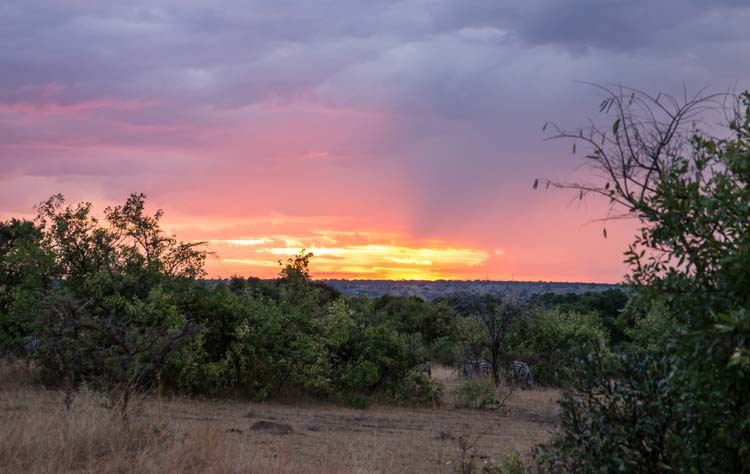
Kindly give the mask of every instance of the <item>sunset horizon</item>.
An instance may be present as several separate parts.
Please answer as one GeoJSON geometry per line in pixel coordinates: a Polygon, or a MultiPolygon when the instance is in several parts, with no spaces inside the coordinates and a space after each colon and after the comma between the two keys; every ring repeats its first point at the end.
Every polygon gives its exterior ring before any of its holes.
{"type": "Polygon", "coordinates": [[[720,21],[741,22],[733,8],[719,8],[704,20],[686,10],[669,20],[681,41],[662,43],[652,30],[637,42],[587,29],[591,18],[604,18],[631,34],[650,18],[645,8],[612,7],[623,15],[611,17],[606,7],[591,7],[586,15],[572,15],[563,6],[494,8],[480,3],[460,9],[448,3],[392,2],[355,6],[337,4],[343,23],[312,3],[290,8],[260,1],[245,6],[231,1],[213,7],[197,2],[134,2],[131,6],[40,1],[35,7],[6,8],[8,25],[23,25],[23,34],[9,27],[0,62],[6,73],[0,81],[0,219],[34,216],[33,205],[58,192],[70,202],[91,201],[96,212],[124,201],[131,192],[147,193],[149,209],[165,209],[164,228],[184,241],[209,241],[208,277],[273,276],[280,261],[304,247],[315,253],[311,269],[316,278],[468,279],[620,282],[628,270],[623,254],[636,232],[634,223],[610,219],[606,200],[553,189],[531,189],[536,179],[585,181],[597,177],[579,168],[584,156],[571,153],[571,142],[551,140],[547,122],[573,128],[608,118],[596,114],[603,92],[590,84],[615,85],[624,83],[656,94],[743,85],[741,61],[718,69],[714,47],[742,48],[738,38],[709,36],[720,21]],[[573,25],[547,31],[561,16],[573,25]],[[712,39],[698,40],[692,29],[712,39]]]}
{"type": "MultiPolygon", "coordinates": [[[[339,279],[356,280],[429,281],[443,280],[464,281],[530,281],[600,283],[620,283],[623,278],[609,275],[592,276],[571,267],[569,272],[556,274],[549,272],[549,262],[527,259],[523,262],[528,268],[530,261],[544,267],[545,271],[538,273],[524,272],[518,256],[508,255],[513,249],[476,245],[476,241],[452,242],[445,240],[412,237],[399,232],[316,229],[316,223],[335,222],[329,218],[312,216],[294,217],[277,215],[245,220],[238,219],[245,227],[257,229],[288,230],[288,232],[262,233],[245,233],[232,227],[238,224],[217,222],[213,218],[203,222],[174,219],[168,207],[155,207],[147,197],[148,212],[164,211],[162,226],[171,235],[182,241],[201,242],[208,253],[206,263],[206,279],[227,279],[233,276],[252,277],[267,279],[275,278],[286,259],[304,251],[312,253],[311,276],[317,280],[339,279]]],[[[611,237],[605,240],[601,233],[601,222],[593,222],[581,226],[578,232],[597,232],[595,239],[600,244],[611,247],[611,237]]],[[[103,209],[123,203],[127,196],[119,201],[91,203],[94,214],[103,219],[103,209]]],[[[0,220],[14,217],[33,220],[37,214],[30,212],[0,215],[0,220]]],[[[64,196],[66,205],[76,206],[78,202],[64,196]]],[[[615,228],[624,227],[622,222],[613,222],[615,228]]],[[[91,201],[82,197],[80,203],[91,201]]]]}

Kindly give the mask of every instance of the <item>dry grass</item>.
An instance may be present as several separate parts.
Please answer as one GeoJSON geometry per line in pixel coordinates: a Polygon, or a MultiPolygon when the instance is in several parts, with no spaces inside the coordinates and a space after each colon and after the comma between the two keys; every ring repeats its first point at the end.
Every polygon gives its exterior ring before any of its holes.
{"type": "MultiPolygon", "coordinates": [[[[70,411],[64,410],[62,393],[43,390],[25,382],[31,373],[24,365],[0,368],[0,473],[173,473],[332,473],[453,472],[458,439],[471,439],[480,462],[491,463],[509,452],[527,453],[534,444],[547,438],[555,425],[554,407],[558,392],[549,390],[525,391],[511,399],[505,409],[492,411],[441,409],[416,409],[376,406],[364,411],[311,402],[278,404],[178,399],[165,401],[146,399],[135,402],[127,424],[101,405],[101,398],[91,392],[79,395],[70,411]],[[252,429],[259,420],[290,427],[287,434],[252,429]]],[[[452,384],[454,375],[439,369],[434,375],[452,384]]]]}
{"type": "Polygon", "coordinates": [[[432,370],[432,378],[438,380],[442,382],[453,382],[459,379],[456,369],[448,367],[442,365],[434,364],[432,370]]]}
{"type": "Polygon", "coordinates": [[[161,420],[151,418],[145,413],[133,413],[127,423],[110,411],[100,406],[96,397],[79,397],[71,411],[63,409],[62,403],[52,404],[54,398],[61,399],[55,392],[25,391],[3,392],[2,421],[0,428],[0,471],[11,473],[116,473],[139,472],[145,473],[186,472],[228,473],[233,472],[287,472],[284,466],[261,465],[241,443],[228,443],[225,434],[218,427],[198,426],[187,432],[174,432],[161,420]]]}

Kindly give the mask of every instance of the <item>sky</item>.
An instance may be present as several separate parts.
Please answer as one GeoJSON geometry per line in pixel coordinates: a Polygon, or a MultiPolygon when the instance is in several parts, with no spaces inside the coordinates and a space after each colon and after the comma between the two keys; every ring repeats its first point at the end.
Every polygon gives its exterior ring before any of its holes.
{"type": "Polygon", "coordinates": [[[619,282],[627,272],[622,255],[636,228],[635,221],[601,222],[607,203],[578,199],[568,191],[532,190],[534,178],[566,179],[582,173],[568,143],[545,140],[544,122],[576,127],[597,116],[601,93],[583,82],[623,84],[655,93],[750,87],[750,9],[745,0],[450,0],[266,0],[158,0],[118,2],[87,0],[3,0],[0,13],[0,218],[34,216],[34,205],[59,192],[70,202],[92,201],[97,209],[123,202],[131,192],[146,192],[150,209],[165,209],[164,227],[182,240],[207,240],[209,276],[252,275],[270,278],[279,272],[278,262],[305,247],[314,253],[312,272],[315,278],[478,279],[619,282]]]}

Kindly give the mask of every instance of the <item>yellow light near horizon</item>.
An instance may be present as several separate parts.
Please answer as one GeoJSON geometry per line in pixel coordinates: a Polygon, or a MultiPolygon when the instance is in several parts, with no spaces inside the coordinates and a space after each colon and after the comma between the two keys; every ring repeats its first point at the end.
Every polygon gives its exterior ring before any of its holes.
{"type": "MultiPolygon", "coordinates": [[[[337,276],[350,278],[409,280],[431,280],[457,278],[463,269],[480,265],[488,260],[489,254],[478,249],[412,247],[399,245],[368,244],[362,245],[325,246],[321,245],[306,247],[290,245],[275,247],[257,247],[251,250],[253,257],[249,258],[241,255],[220,259],[225,263],[252,267],[256,267],[258,272],[267,273],[269,268],[278,267],[278,261],[305,250],[313,253],[312,268],[313,276],[320,274],[330,277],[337,276]]],[[[287,238],[281,241],[273,241],[291,245],[296,239],[287,238]]]]}
{"type": "Polygon", "coordinates": [[[226,244],[236,246],[255,246],[270,243],[273,241],[265,236],[260,238],[252,239],[241,239],[219,240],[209,240],[208,243],[215,243],[226,244]]]}
{"type": "Polygon", "coordinates": [[[396,263],[407,264],[418,265],[429,266],[433,263],[429,260],[421,260],[405,258],[391,257],[384,257],[385,260],[390,261],[396,263]]]}
{"type": "Polygon", "coordinates": [[[272,261],[256,259],[246,259],[230,258],[225,259],[220,259],[221,262],[238,264],[245,265],[257,266],[266,267],[279,267],[278,261],[272,261]]]}
{"type": "MultiPolygon", "coordinates": [[[[447,248],[440,249],[422,248],[416,248],[388,245],[353,245],[345,247],[311,247],[304,249],[312,253],[316,256],[344,256],[350,258],[365,257],[386,259],[399,263],[416,263],[423,265],[429,265],[434,263],[451,264],[459,264],[463,266],[474,266],[482,263],[487,260],[488,254],[482,250],[447,248]],[[404,261],[399,262],[397,258],[404,261]]],[[[275,255],[292,255],[301,252],[303,247],[276,247],[259,249],[258,252],[265,252],[275,255]]]]}

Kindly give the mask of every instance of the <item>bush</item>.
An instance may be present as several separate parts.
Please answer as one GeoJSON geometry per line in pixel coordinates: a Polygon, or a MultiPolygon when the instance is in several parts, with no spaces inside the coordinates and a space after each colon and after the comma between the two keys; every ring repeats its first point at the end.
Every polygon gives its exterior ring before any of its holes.
{"type": "Polygon", "coordinates": [[[460,360],[456,355],[456,345],[455,336],[446,336],[438,339],[433,342],[429,349],[430,354],[429,356],[429,360],[447,366],[454,366],[461,362],[460,360]]]}
{"type": "Polygon", "coordinates": [[[611,371],[601,365],[601,360],[595,355],[590,357],[586,369],[580,372],[575,391],[566,391],[560,403],[563,410],[561,433],[551,443],[537,447],[535,457],[542,472],[660,472],[667,466],[677,467],[681,464],[678,460],[685,445],[679,434],[681,422],[674,395],[664,382],[669,369],[664,358],[647,357],[635,359],[622,356],[618,370],[611,371]]]}
{"type": "Polygon", "coordinates": [[[496,389],[490,378],[475,377],[463,383],[457,391],[456,404],[457,408],[484,408],[496,404],[496,389]]]}
{"type": "Polygon", "coordinates": [[[677,320],[667,309],[663,303],[664,302],[656,301],[651,303],[645,316],[636,320],[634,327],[626,329],[626,335],[632,339],[629,349],[636,351],[645,351],[654,353],[662,351],[669,339],[675,335],[677,328],[677,320]]]}
{"type": "Polygon", "coordinates": [[[608,92],[600,110],[615,111],[611,131],[595,128],[560,135],[588,143],[587,161],[604,177],[604,182],[573,186],[579,193],[607,195],[611,205],[640,221],[639,229],[625,256],[632,270],[628,279],[641,306],[663,305],[667,315],[655,311],[639,323],[634,334],[647,348],[631,347],[616,372],[599,370],[575,383],[575,390],[565,394],[562,435],[539,453],[542,467],[553,472],[750,472],[750,313],[747,308],[750,291],[750,235],[747,231],[750,220],[750,91],[736,96],[698,96],[680,99],[622,88],[608,92]],[[703,114],[725,113],[727,128],[706,134],[695,126],[708,120],[703,114]]]}
{"type": "Polygon", "coordinates": [[[394,401],[410,404],[423,405],[439,405],[443,402],[444,386],[441,382],[429,378],[426,374],[409,371],[403,378],[401,383],[397,384],[390,390],[389,397],[394,401]]]}
{"type": "Polygon", "coordinates": [[[501,463],[486,467],[483,470],[484,474],[526,474],[528,471],[521,455],[517,452],[505,454],[503,461],[501,463]]]}
{"type": "Polygon", "coordinates": [[[459,474],[524,474],[528,472],[522,457],[517,452],[507,453],[499,463],[487,463],[486,459],[482,461],[482,457],[477,454],[476,440],[472,441],[461,435],[457,440],[458,453],[454,460],[455,466],[454,473],[459,474]]]}
{"type": "Polygon", "coordinates": [[[365,409],[369,406],[370,402],[369,398],[361,394],[357,393],[351,393],[344,399],[344,403],[348,406],[352,408],[361,409],[365,409]]]}
{"type": "Polygon", "coordinates": [[[285,312],[277,302],[251,297],[245,301],[245,309],[234,331],[234,341],[228,354],[229,364],[236,370],[235,379],[249,397],[259,400],[264,400],[276,394],[284,387],[299,388],[311,393],[320,395],[331,393],[331,384],[324,345],[316,335],[317,329],[314,321],[297,312],[285,312]]]}
{"type": "Polygon", "coordinates": [[[601,353],[605,361],[611,361],[612,354],[609,349],[608,331],[603,327],[600,319],[596,313],[583,314],[574,312],[564,313],[557,310],[542,310],[537,314],[518,323],[525,327],[517,328],[515,334],[524,336],[511,338],[511,352],[529,363],[535,382],[540,384],[561,385],[571,381],[575,364],[591,352],[601,353]]]}

